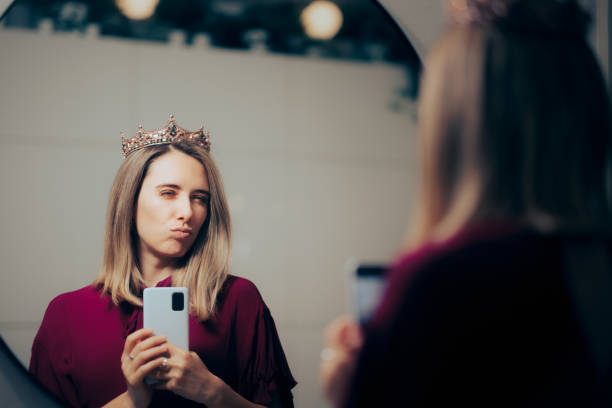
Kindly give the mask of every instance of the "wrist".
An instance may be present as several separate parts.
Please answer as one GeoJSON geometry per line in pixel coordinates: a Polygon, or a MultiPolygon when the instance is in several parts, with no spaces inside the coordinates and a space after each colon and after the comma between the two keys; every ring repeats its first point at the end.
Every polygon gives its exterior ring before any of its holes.
{"type": "Polygon", "coordinates": [[[134,392],[130,392],[129,388],[123,395],[123,406],[127,408],[145,408],[149,405],[150,401],[148,401],[144,398],[140,397],[134,392]]]}
{"type": "Polygon", "coordinates": [[[223,380],[216,376],[211,373],[210,377],[207,380],[203,385],[202,390],[202,395],[201,402],[210,408],[218,407],[222,407],[223,405],[225,389],[227,386],[223,380]]]}

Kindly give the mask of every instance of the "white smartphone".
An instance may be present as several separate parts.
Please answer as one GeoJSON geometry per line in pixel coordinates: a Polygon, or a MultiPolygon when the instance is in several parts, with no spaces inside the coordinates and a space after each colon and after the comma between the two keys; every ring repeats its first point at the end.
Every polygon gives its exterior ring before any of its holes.
{"type": "Polygon", "coordinates": [[[351,291],[351,310],[358,321],[362,324],[366,323],[370,318],[379,303],[386,284],[385,278],[387,267],[381,264],[375,263],[361,263],[351,260],[345,265],[350,278],[351,291]]]}
{"type": "Polygon", "coordinates": [[[144,289],[143,300],[144,305],[143,320],[143,328],[152,328],[155,335],[166,336],[167,341],[185,350],[189,350],[189,307],[188,290],[184,287],[153,287],[144,289]]]}

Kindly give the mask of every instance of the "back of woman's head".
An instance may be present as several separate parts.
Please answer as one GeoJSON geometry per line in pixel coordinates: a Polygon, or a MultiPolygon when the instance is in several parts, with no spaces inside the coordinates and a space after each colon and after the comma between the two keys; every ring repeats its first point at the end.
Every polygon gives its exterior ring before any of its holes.
{"type": "Polygon", "coordinates": [[[451,1],[451,14],[454,24],[434,49],[426,65],[420,114],[424,167],[423,189],[415,234],[416,241],[446,237],[467,224],[489,219],[510,219],[543,227],[584,227],[607,223],[609,216],[606,176],[610,147],[609,105],[604,80],[595,58],[585,39],[588,17],[574,1],[550,0],[451,1]]]}

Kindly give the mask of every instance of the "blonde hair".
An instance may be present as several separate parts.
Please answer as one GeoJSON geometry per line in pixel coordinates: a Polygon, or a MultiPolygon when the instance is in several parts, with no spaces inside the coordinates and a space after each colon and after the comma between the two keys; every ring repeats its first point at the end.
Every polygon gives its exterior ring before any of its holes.
{"type": "Polygon", "coordinates": [[[465,25],[451,28],[438,43],[425,65],[419,113],[423,163],[421,190],[414,216],[409,245],[416,246],[430,240],[443,240],[467,225],[489,219],[506,219],[544,229],[583,226],[595,226],[608,223],[610,211],[606,188],[606,168],[610,155],[609,104],[604,80],[595,58],[584,39],[578,36],[561,38],[541,37],[503,31],[491,26],[465,25]]]}
{"type": "Polygon", "coordinates": [[[217,297],[229,273],[231,252],[231,226],[229,210],[223,187],[222,180],[218,169],[209,153],[201,147],[184,142],[167,145],[150,146],[131,153],[124,161],[118,171],[112,187],[107,212],[103,262],[94,284],[105,294],[109,294],[114,304],[118,305],[123,301],[142,306],[141,293],[146,286],[138,266],[137,246],[138,238],[135,226],[135,208],[140,189],[149,167],[157,158],[173,150],[182,152],[198,160],[204,167],[210,191],[210,199],[208,216],[191,248],[180,261],[179,268],[172,274],[172,285],[188,287],[191,312],[204,321],[213,315],[217,297]]]}

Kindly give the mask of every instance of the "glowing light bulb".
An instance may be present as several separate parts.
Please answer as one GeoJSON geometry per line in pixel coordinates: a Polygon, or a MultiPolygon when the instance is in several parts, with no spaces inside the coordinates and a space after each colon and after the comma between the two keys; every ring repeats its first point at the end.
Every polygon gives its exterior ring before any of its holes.
{"type": "Polygon", "coordinates": [[[310,38],[324,40],[328,40],[334,37],[339,31],[343,22],[343,16],[341,11],[337,5],[327,0],[316,0],[307,6],[301,13],[300,20],[306,33],[310,38]]]}
{"type": "Polygon", "coordinates": [[[153,15],[158,4],[160,0],[116,0],[116,4],[123,14],[130,19],[139,20],[147,19],[153,15]]]}

